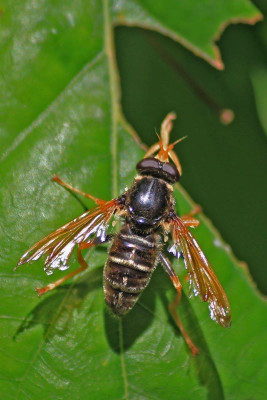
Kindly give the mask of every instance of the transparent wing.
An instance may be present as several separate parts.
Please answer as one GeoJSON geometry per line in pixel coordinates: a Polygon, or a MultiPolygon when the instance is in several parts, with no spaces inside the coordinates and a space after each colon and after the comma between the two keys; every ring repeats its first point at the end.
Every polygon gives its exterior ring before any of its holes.
{"type": "Polygon", "coordinates": [[[209,303],[210,315],[211,318],[224,327],[229,327],[231,323],[231,312],[229,303],[226,295],[219,281],[211,267],[206,257],[200,247],[196,239],[188,229],[182,219],[177,216],[173,219],[173,236],[174,244],[169,251],[176,255],[181,248],[182,250],[186,266],[190,280],[190,284],[193,289],[195,295],[200,295],[201,300],[209,303]]]}
{"type": "Polygon", "coordinates": [[[68,268],[68,261],[76,244],[77,244],[87,241],[90,236],[95,235],[96,237],[100,237],[100,241],[104,241],[105,235],[106,227],[111,217],[120,206],[116,198],[86,212],[48,235],[33,245],[21,258],[18,263],[18,266],[33,261],[37,260],[44,255],[46,255],[45,265],[44,269],[48,275],[53,273],[55,269],[64,270],[68,268]]]}

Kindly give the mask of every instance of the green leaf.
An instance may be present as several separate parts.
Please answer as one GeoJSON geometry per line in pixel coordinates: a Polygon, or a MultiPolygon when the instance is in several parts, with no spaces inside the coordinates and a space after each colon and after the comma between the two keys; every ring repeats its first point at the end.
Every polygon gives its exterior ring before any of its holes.
{"type": "MultiPolygon", "coordinates": [[[[15,0],[6,0],[1,9],[0,52],[1,62],[0,98],[1,104],[0,149],[8,152],[28,134],[30,127],[40,115],[46,116],[53,103],[74,77],[103,50],[103,23],[102,2],[77,0],[74,6],[72,0],[66,0],[63,5],[60,0],[49,2],[40,1],[33,4],[30,0],[19,2],[15,0]]],[[[170,0],[163,2],[148,0],[144,1],[132,0],[117,0],[111,2],[111,17],[114,25],[121,24],[134,25],[156,30],[178,41],[205,59],[216,67],[223,68],[218,49],[214,45],[214,41],[229,23],[238,21],[252,23],[260,19],[261,15],[254,5],[246,0],[202,0],[180,1],[170,0]]]]}
{"type": "Polygon", "coordinates": [[[170,37],[179,42],[197,55],[202,57],[217,68],[222,69],[223,67],[218,48],[214,44],[214,42],[229,23],[234,22],[246,22],[252,24],[256,22],[262,18],[260,13],[252,3],[245,0],[226,1],[216,0],[202,0],[201,2],[196,0],[185,0],[177,2],[176,0],[161,1],[145,0],[141,1],[137,0],[123,1],[118,0],[113,2],[112,9],[112,13],[116,18],[115,23],[123,25],[136,26],[154,29],[163,34],[170,37]]]}
{"type": "MultiPolygon", "coordinates": [[[[220,238],[204,217],[196,234],[215,269],[229,297],[233,311],[233,327],[228,330],[222,329],[209,319],[207,305],[184,296],[180,308],[181,317],[202,353],[194,359],[190,356],[183,340],[168,314],[168,304],[174,294],[171,283],[159,266],[151,283],[132,312],[120,323],[105,310],[102,287],[102,272],[107,250],[99,248],[87,254],[88,270],[72,282],[40,299],[36,295],[34,289],[51,281],[42,270],[43,259],[13,273],[13,268],[24,251],[38,239],[83,212],[85,205],[50,180],[54,173],[73,185],[107,200],[119,193],[133,180],[135,163],[144,155],[138,139],[121,115],[114,58],[111,19],[119,9],[126,10],[133,2],[114,2],[109,11],[108,1],[98,2],[42,2],[34,3],[26,1],[22,3],[10,2],[4,7],[2,18],[4,28],[1,32],[1,52],[3,75],[1,94],[3,98],[1,133],[0,192],[1,215],[0,236],[1,249],[0,310],[1,339],[0,358],[0,394],[3,399],[46,399],[50,398],[79,399],[120,399],[177,399],[177,393],[182,399],[264,398],[265,380],[263,373],[264,356],[262,348],[264,342],[263,315],[265,308],[244,271],[238,264],[220,238]]],[[[180,187],[175,193],[181,213],[187,212],[193,204],[180,187]]],[[[52,280],[62,277],[62,273],[56,271],[52,280]]],[[[182,265],[177,263],[176,267],[181,273],[182,265]]],[[[73,257],[73,269],[78,265],[73,257]]]]}
{"type": "Polygon", "coordinates": [[[257,108],[258,114],[263,130],[267,136],[267,118],[266,114],[267,102],[267,73],[265,70],[255,69],[257,70],[252,71],[251,76],[254,92],[257,108]]]}

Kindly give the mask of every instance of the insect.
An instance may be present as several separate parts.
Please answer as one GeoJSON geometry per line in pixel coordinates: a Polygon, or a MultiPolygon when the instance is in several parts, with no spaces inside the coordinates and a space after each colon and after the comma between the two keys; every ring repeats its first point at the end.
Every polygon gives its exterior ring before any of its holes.
{"type": "Polygon", "coordinates": [[[41,295],[55,288],[88,267],[81,250],[111,242],[103,274],[105,302],[112,312],[118,316],[122,316],[132,309],[142,292],[148,284],[157,265],[161,264],[171,280],[177,292],[176,297],[169,307],[171,313],[193,355],[198,354],[198,349],[184,328],[176,311],[182,292],[182,286],[169,260],[163,252],[164,242],[161,237],[171,236],[173,244],[166,250],[179,258],[182,253],[189,278],[189,282],[194,294],[200,296],[201,300],[209,303],[210,317],[224,327],[230,327],[231,315],[229,303],[224,291],[198,243],[189,229],[199,225],[199,221],[193,217],[193,212],[181,217],[176,214],[173,187],[180,178],[182,171],[179,160],[173,149],[175,144],[183,139],[169,145],[169,137],[175,113],[169,113],[162,124],[159,141],[151,147],[136,167],[138,173],[131,187],[117,198],[107,201],[95,197],[72,187],[56,176],[52,179],[61,185],[94,201],[96,206],[53,232],[33,245],[19,260],[18,266],[38,259],[46,254],[44,270],[49,275],[57,269],[65,271],[68,267],[68,261],[77,245],[77,257],[80,267],[56,281],[36,290],[41,295]],[[107,234],[108,226],[115,215],[121,217],[123,224],[118,234],[107,234]]]}

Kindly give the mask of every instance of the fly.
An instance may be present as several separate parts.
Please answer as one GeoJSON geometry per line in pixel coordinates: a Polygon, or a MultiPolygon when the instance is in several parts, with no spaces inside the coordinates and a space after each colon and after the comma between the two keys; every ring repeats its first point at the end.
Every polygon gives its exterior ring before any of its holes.
{"type": "Polygon", "coordinates": [[[172,237],[172,245],[166,250],[179,259],[182,253],[189,277],[189,281],[194,293],[203,301],[208,302],[211,318],[224,327],[229,327],[231,322],[231,313],[229,303],[224,291],[201,248],[189,229],[199,225],[199,221],[193,217],[193,212],[183,216],[178,216],[175,210],[175,202],[173,194],[173,185],[180,180],[182,170],[179,160],[173,149],[175,144],[183,139],[169,145],[169,137],[175,115],[170,112],[162,123],[159,141],[150,148],[143,159],[136,166],[137,174],[131,187],[118,197],[107,202],[74,188],[61,180],[58,176],[54,176],[54,181],[68,189],[95,201],[96,206],[53,232],[33,245],[19,260],[18,266],[36,260],[46,255],[44,270],[50,276],[56,269],[67,270],[70,256],[77,245],[77,257],[80,267],[56,281],[36,290],[40,296],[55,288],[64,282],[87,268],[87,264],[82,255],[82,250],[111,242],[103,274],[104,295],[107,306],[114,314],[120,317],[126,314],[133,308],[142,292],[147,286],[156,267],[160,263],[169,276],[177,292],[175,300],[170,304],[169,309],[187,344],[193,355],[197,354],[199,351],[184,328],[176,310],[181,297],[182,286],[174,269],[163,251],[166,236],[172,237]],[[107,229],[114,215],[122,218],[122,226],[118,234],[108,234],[107,229]]]}

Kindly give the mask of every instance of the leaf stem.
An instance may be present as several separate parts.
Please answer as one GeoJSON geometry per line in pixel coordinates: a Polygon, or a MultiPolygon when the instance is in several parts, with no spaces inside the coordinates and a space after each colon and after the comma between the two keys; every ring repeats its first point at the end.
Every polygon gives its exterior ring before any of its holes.
{"type": "MultiPolygon", "coordinates": [[[[105,45],[105,49],[107,58],[109,75],[109,79],[111,102],[111,141],[112,175],[112,197],[118,197],[118,156],[117,152],[118,144],[118,123],[120,115],[120,92],[118,82],[118,77],[115,58],[113,31],[111,24],[109,12],[109,0],[103,0],[104,23],[105,45]]],[[[128,400],[128,384],[125,361],[124,354],[123,331],[122,321],[120,318],[119,323],[119,340],[121,364],[124,387],[124,399],[128,400]]]]}
{"type": "Polygon", "coordinates": [[[113,34],[113,28],[111,24],[109,12],[109,0],[103,0],[104,26],[104,30],[105,50],[107,58],[108,67],[109,75],[109,81],[111,101],[111,141],[112,175],[112,196],[117,198],[118,194],[118,171],[117,158],[118,136],[118,130],[117,126],[119,115],[119,97],[118,78],[116,70],[115,56],[113,34]]]}

